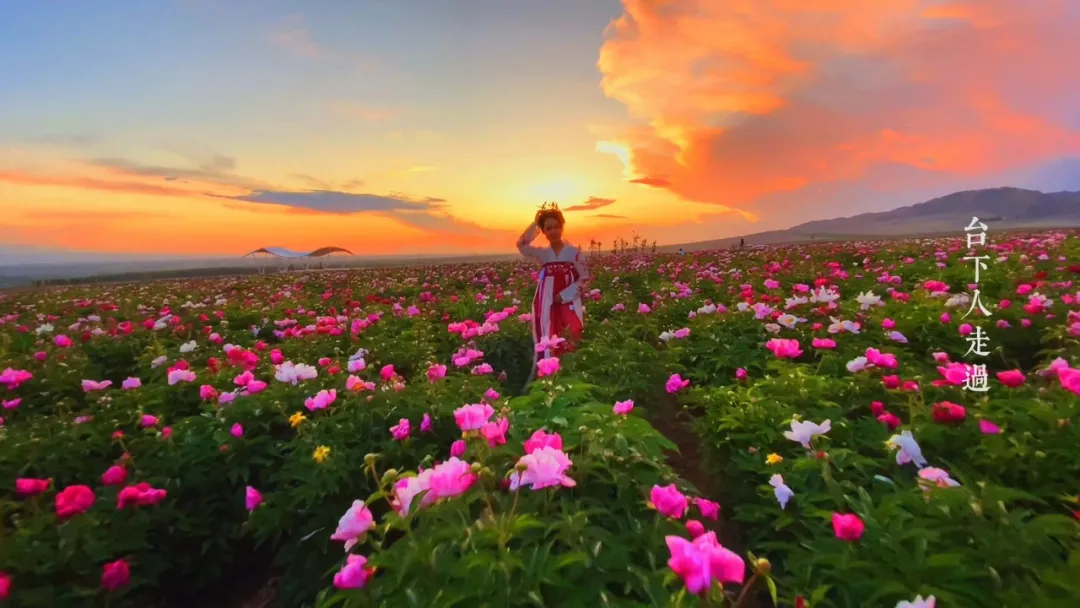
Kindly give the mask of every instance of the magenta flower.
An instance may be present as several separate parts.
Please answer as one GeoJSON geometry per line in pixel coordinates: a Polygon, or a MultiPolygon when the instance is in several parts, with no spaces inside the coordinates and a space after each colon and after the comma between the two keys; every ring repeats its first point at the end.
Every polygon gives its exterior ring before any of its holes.
{"type": "Polygon", "coordinates": [[[336,530],[330,538],[337,541],[344,541],[344,552],[349,552],[356,544],[362,540],[368,531],[376,526],[371,512],[363,501],[355,500],[348,511],[340,518],[336,530]]]}
{"type": "Polygon", "coordinates": [[[367,558],[362,555],[348,555],[345,566],[333,576],[333,584],[336,589],[362,589],[374,574],[374,569],[366,566],[367,558]]]}
{"type": "Polygon", "coordinates": [[[454,417],[459,429],[465,432],[481,429],[489,420],[494,413],[494,408],[490,405],[485,403],[465,405],[454,410],[454,417]]]}
{"type": "Polygon", "coordinates": [[[994,423],[988,420],[984,419],[980,419],[979,424],[980,432],[984,434],[997,434],[1001,433],[1001,428],[994,423]]]}
{"type": "Polygon", "coordinates": [[[634,408],[634,404],[633,400],[626,400],[624,401],[620,401],[615,403],[613,407],[613,413],[617,415],[624,416],[628,415],[634,408]]]}
{"type": "Polygon", "coordinates": [[[560,360],[556,357],[547,357],[539,360],[537,363],[538,377],[546,377],[554,374],[558,372],[560,368],[560,360]]]}
{"type": "Polygon", "coordinates": [[[230,430],[230,434],[234,437],[239,438],[244,435],[244,430],[243,426],[239,423],[234,423],[230,430]]]}
{"type": "Polygon", "coordinates": [[[123,488],[117,495],[117,509],[123,509],[130,506],[149,506],[156,505],[167,497],[167,491],[163,489],[152,488],[149,484],[145,482],[123,488]]]}
{"type": "Polygon", "coordinates": [[[442,364],[432,364],[427,371],[427,377],[430,382],[434,383],[446,376],[447,370],[447,366],[442,364]]]}
{"type": "Polygon", "coordinates": [[[649,505],[653,508],[666,517],[677,519],[683,518],[688,508],[688,498],[678,490],[674,484],[670,484],[667,486],[663,486],[655,485],[651,488],[649,505]]]}
{"type": "Polygon", "coordinates": [[[685,380],[678,374],[672,374],[665,384],[666,391],[670,394],[676,393],[691,384],[689,380],[685,380]]]}
{"type": "Polygon", "coordinates": [[[530,454],[540,448],[545,447],[549,447],[558,450],[562,450],[563,444],[561,436],[557,433],[548,434],[543,429],[539,429],[532,434],[529,439],[524,442],[524,453],[530,454]]]}
{"type": "Polygon", "coordinates": [[[450,453],[451,457],[458,457],[463,456],[467,448],[467,445],[465,441],[460,439],[453,442],[451,446],[450,453]]]}
{"type": "Polygon", "coordinates": [[[122,382],[122,389],[127,390],[132,390],[138,388],[142,386],[141,380],[136,377],[129,377],[122,382]]]}
{"type": "Polygon", "coordinates": [[[182,382],[193,382],[196,378],[195,372],[185,369],[173,369],[167,373],[167,382],[169,386],[182,382]]]}
{"type": "Polygon", "coordinates": [[[18,496],[23,497],[37,496],[45,492],[48,488],[52,480],[50,479],[26,478],[17,478],[15,485],[15,492],[18,496]]]}
{"type": "Polygon", "coordinates": [[[865,526],[862,520],[856,514],[842,514],[834,512],[832,515],[832,523],[835,537],[841,540],[852,542],[859,540],[863,534],[865,526]]]}
{"type": "Polygon", "coordinates": [[[407,418],[400,419],[398,424],[389,429],[395,441],[403,441],[411,435],[411,424],[407,418]]]}
{"type": "Polygon", "coordinates": [[[130,581],[130,567],[128,563],[125,559],[120,559],[115,561],[104,564],[100,584],[102,589],[109,592],[117,591],[127,585],[130,581]]]}
{"type": "Polygon", "coordinates": [[[120,465],[113,465],[104,472],[101,477],[102,484],[108,486],[115,486],[122,485],[127,482],[128,474],[126,468],[120,465]]]}
{"type": "Polygon", "coordinates": [[[1003,384],[1008,387],[1013,388],[1023,385],[1026,379],[1023,373],[1019,370],[1014,369],[1014,370],[1003,371],[996,374],[997,379],[1003,384]]]}
{"type": "Polygon", "coordinates": [[[432,429],[432,421],[430,416],[428,413],[424,413],[421,421],[420,428],[420,432],[430,432],[432,429]]]}
{"type": "Polygon", "coordinates": [[[523,486],[531,486],[534,491],[555,486],[573,487],[577,483],[565,474],[573,463],[565,453],[558,449],[550,447],[541,447],[519,459],[518,466],[524,468],[523,472],[514,471],[510,477],[510,489],[514,491],[523,486]]]}
{"type": "Polygon", "coordinates": [[[704,518],[716,521],[718,518],[720,510],[720,504],[713,501],[699,497],[694,499],[693,503],[704,518]]]}
{"type": "Polygon", "coordinates": [[[722,583],[742,583],[745,576],[745,563],[739,555],[720,545],[714,532],[707,532],[690,541],[678,536],[671,535],[664,537],[671,555],[668,561],[669,566],[684,582],[689,592],[693,594],[700,594],[708,590],[715,580],[722,583]]]}
{"type": "Polygon", "coordinates": [[[85,379],[81,381],[82,388],[86,393],[104,390],[112,385],[112,381],[108,380],[102,381],[97,381],[85,379]]]}
{"type": "Polygon", "coordinates": [[[319,410],[327,409],[332,404],[336,401],[337,394],[336,389],[320,390],[316,395],[305,400],[305,407],[313,412],[319,410]]]}
{"type": "Polygon", "coordinates": [[[263,500],[262,494],[257,490],[251,486],[247,486],[245,492],[245,507],[248,512],[252,511],[262,504],[263,500]]]}
{"type": "Polygon", "coordinates": [[[766,348],[772,352],[776,358],[786,358],[793,359],[797,358],[803,354],[798,341],[793,339],[788,339],[772,338],[766,344],[766,348]]]}

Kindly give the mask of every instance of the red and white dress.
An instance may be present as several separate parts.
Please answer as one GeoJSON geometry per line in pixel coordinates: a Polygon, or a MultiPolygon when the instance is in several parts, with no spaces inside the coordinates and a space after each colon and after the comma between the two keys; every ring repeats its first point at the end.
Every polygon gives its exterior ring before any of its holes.
{"type": "Polygon", "coordinates": [[[530,244],[540,232],[534,225],[518,240],[518,249],[522,255],[541,264],[532,306],[532,324],[534,345],[540,344],[543,338],[563,337],[568,341],[554,349],[548,348],[535,356],[551,357],[571,349],[580,338],[584,322],[584,312],[579,285],[590,276],[585,261],[579,248],[565,242],[558,254],[549,247],[537,247],[530,244]],[[561,303],[556,303],[555,294],[561,294],[561,303]]]}

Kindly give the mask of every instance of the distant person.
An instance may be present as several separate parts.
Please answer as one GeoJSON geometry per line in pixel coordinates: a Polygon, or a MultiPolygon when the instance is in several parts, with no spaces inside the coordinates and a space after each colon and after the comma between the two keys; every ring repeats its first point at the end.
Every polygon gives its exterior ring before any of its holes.
{"type": "Polygon", "coordinates": [[[574,344],[579,341],[584,326],[584,310],[581,298],[581,293],[590,276],[580,249],[563,240],[564,216],[555,204],[545,203],[536,214],[533,221],[517,241],[517,248],[522,255],[541,264],[532,310],[532,325],[534,345],[540,345],[545,338],[569,337],[569,341],[556,348],[545,348],[541,354],[534,351],[534,361],[541,355],[546,358],[573,348],[574,344]],[[548,248],[530,245],[542,231],[549,243],[548,248]]]}
{"type": "Polygon", "coordinates": [[[686,251],[682,248],[680,248],[678,252],[678,254],[684,256],[686,255],[686,251]]]}
{"type": "Polygon", "coordinates": [[[742,238],[741,237],[739,247],[742,248],[745,246],[745,240],[742,238]]]}

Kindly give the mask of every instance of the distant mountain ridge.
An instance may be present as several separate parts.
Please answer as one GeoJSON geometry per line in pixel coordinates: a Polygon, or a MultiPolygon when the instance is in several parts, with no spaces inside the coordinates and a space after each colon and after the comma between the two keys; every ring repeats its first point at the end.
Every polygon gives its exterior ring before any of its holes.
{"type": "Polygon", "coordinates": [[[862,214],[851,217],[812,221],[792,227],[789,231],[799,233],[821,232],[839,234],[850,228],[862,228],[866,222],[881,225],[908,222],[924,223],[928,220],[942,220],[951,221],[955,218],[978,216],[998,222],[1015,224],[1033,221],[1041,224],[1044,220],[1068,217],[1080,220],[1080,192],[1064,192],[1048,193],[1017,188],[1003,187],[988,189],[961,191],[920,203],[883,212],[862,214]]]}
{"type": "Polygon", "coordinates": [[[883,212],[866,213],[848,217],[810,221],[785,230],[770,231],[729,238],[664,247],[665,252],[678,249],[703,250],[729,247],[743,239],[750,245],[763,245],[833,239],[873,238],[961,233],[973,217],[978,217],[992,230],[1043,229],[1080,227],[1080,192],[1060,192],[1050,193],[1011,187],[1000,187],[957,192],[923,202],[883,212]]]}

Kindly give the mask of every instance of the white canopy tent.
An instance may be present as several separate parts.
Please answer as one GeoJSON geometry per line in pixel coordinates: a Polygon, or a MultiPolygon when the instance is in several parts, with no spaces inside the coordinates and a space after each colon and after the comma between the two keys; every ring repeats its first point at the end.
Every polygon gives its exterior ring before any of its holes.
{"type": "Polygon", "coordinates": [[[279,271],[287,270],[297,265],[304,269],[308,269],[313,261],[318,260],[319,266],[323,266],[322,260],[333,256],[336,254],[355,255],[351,252],[341,247],[323,247],[310,252],[299,252],[281,247],[264,247],[245,254],[242,258],[250,258],[259,262],[260,272],[265,272],[268,263],[272,260],[277,266],[279,271]]]}

